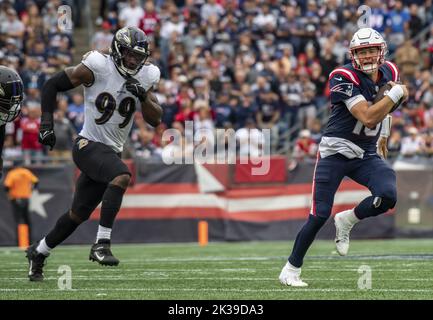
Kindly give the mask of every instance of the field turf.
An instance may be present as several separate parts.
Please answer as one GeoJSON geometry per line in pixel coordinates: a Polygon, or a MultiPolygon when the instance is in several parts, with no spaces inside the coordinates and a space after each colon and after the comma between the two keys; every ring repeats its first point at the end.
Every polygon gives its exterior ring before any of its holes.
{"type": "Polygon", "coordinates": [[[118,267],[103,267],[88,260],[89,246],[60,246],[54,250],[45,269],[45,280],[41,283],[29,282],[27,276],[28,264],[23,251],[15,248],[0,248],[0,300],[11,299],[169,299],[181,300],[252,299],[259,300],[280,299],[433,299],[433,239],[385,240],[352,241],[348,257],[340,257],[335,253],[333,241],[315,241],[306,258],[303,269],[303,280],[310,284],[307,288],[283,287],[278,281],[278,276],[292,246],[292,242],[265,242],[211,243],[203,248],[194,243],[182,244],[164,244],[112,245],[113,253],[122,261],[118,267]],[[70,266],[72,273],[72,290],[58,290],[58,280],[63,274],[57,272],[62,265],[70,266]],[[371,289],[358,289],[358,280],[363,274],[358,270],[365,270],[363,266],[371,267],[371,289]]]}

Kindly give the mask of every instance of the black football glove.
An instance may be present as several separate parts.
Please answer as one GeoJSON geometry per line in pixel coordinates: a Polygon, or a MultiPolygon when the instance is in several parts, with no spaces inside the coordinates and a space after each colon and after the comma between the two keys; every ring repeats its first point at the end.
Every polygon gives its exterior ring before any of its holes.
{"type": "Polygon", "coordinates": [[[41,118],[41,122],[39,130],[39,137],[38,141],[42,144],[50,147],[50,150],[52,150],[56,142],[56,139],[54,131],[53,116],[52,114],[48,112],[44,112],[41,118]]]}
{"type": "Polygon", "coordinates": [[[145,100],[147,93],[146,91],[139,81],[134,78],[131,77],[130,79],[129,77],[125,84],[126,90],[127,90],[135,96],[142,102],[145,100]]]}

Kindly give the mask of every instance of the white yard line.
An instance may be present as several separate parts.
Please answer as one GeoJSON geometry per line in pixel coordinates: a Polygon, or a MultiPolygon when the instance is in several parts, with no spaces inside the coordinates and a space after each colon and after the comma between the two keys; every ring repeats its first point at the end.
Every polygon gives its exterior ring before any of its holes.
{"type": "MultiPolygon", "coordinates": [[[[97,277],[81,276],[73,275],[71,280],[80,280],[103,281],[135,281],[139,280],[143,281],[158,280],[195,280],[236,281],[271,281],[276,282],[278,281],[277,277],[252,278],[242,277],[229,277],[231,278],[223,277],[175,277],[167,275],[159,274],[158,277],[154,277],[146,275],[142,277],[115,276],[97,277]]],[[[429,278],[405,278],[401,279],[391,278],[380,278],[380,281],[396,281],[419,282],[429,282],[433,281],[433,279],[429,278]]],[[[354,279],[328,278],[303,278],[303,280],[308,281],[351,281],[354,279]]],[[[0,276],[0,280],[13,281],[17,281],[28,280],[28,277],[7,277],[1,278],[0,276]]],[[[45,280],[58,280],[58,277],[45,277],[45,280]]]]}
{"type": "Polygon", "coordinates": [[[65,290],[42,288],[34,288],[30,289],[18,288],[0,288],[0,292],[65,292],[63,293],[72,292],[98,292],[102,291],[109,292],[117,292],[115,291],[123,292],[127,291],[136,292],[207,292],[237,292],[241,293],[250,292],[254,293],[261,292],[278,292],[285,293],[298,291],[299,292],[303,291],[324,292],[421,292],[429,293],[433,291],[433,289],[407,289],[403,288],[393,289],[371,289],[367,290],[353,289],[336,289],[328,288],[330,289],[308,288],[295,288],[283,287],[280,289],[246,289],[224,288],[209,288],[205,289],[201,288],[89,288],[65,290]]]}

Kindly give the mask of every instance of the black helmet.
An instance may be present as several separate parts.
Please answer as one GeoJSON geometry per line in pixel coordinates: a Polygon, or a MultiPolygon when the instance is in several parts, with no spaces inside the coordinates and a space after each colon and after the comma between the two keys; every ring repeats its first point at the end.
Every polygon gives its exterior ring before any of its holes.
{"type": "Polygon", "coordinates": [[[21,109],[21,103],[23,99],[23,83],[19,75],[12,69],[4,66],[0,66],[0,125],[13,121],[19,114],[21,109]]]}
{"type": "Polygon", "coordinates": [[[145,33],[136,27],[124,27],[116,32],[111,43],[110,54],[113,58],[116,67],[122,76],[126,78],[137,74],[145,63],[150,54],[149,49],[149,42],[145,33]]]}

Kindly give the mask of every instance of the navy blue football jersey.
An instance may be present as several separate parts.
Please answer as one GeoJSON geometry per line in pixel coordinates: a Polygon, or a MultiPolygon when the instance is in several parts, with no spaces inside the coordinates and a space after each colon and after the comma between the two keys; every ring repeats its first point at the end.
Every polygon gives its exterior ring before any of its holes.
{"type": "Polygon", "coordinates": [[[347,64],[332,71],[329,77],[329,82],[331,105],[331,114],[324,132],[324,136],[343,138],[348,140],[354,143],[367,152],[375,152],[377,140],[379,136],[381,127],[381,123],[378,124],[375,129],[369,129],[353,116],[343,101],[361,94],[367,101],[372,103],[380,87],[390,81],[399,81],[399,72],[396,66],[391,62],[387,61],[379,67],[379,79],[376,83],[366,74],[353,68],[352,64],[347,64]]]}

